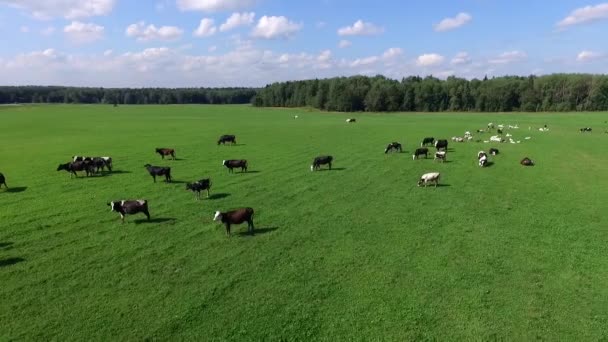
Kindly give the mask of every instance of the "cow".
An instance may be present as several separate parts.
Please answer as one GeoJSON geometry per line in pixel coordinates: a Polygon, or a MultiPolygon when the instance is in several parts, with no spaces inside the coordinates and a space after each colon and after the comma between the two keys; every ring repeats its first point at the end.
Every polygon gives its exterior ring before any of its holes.
{"type": "Polygon", "coordinates": [[[8,190],[8,187],[6,183],[6,179],[4,175],[1,172],[0,175],[0,188],[1,188],[3,184],[8,190]]]}
{"type": "Polygon", "coordinates": [[[174,161],[176,159],[175,150],[171,148],[156,148],[155,151],[157,153],[161,156],[162,159],[166,158],[164,157],[167,156],[171,156],[174,161]]]}
{"type": "Polygon", "coordinates": [[[78,156],[74,156],[72,157],[74,162],[83,162],[92,163],[96,169],[97,173],[107,168],[107,170],[111,172],[112,170],[112,158],[110,157],[98,157],[78,156]]]}
{"type": "Polygon", "coordinates": [[[503,131],[500,127],[498,130],[497,128],[497,133],[500,134],[504,133],[503,132],[503,131]]]}
{"type": "Polygon", "coordinates": [[[448,140],[444,139],[440,139],[435,142],[435,146],[437,150],[446,150],[447,152],[448,144],[448,140]]]}
{"type": "Polygon", "coordinates": [[[193,183],[187,183],[186,186],[186,190],[192,191],[195,196],[196,199],[200,200],[200,192],[206,190],[207,192],[207,198],[209,198],[210,194],[211,183],[210,179],[202,179],[198,181],[193,183]]]}
{"type": "Polygon", "coordinates": [[[432,137],[425,137],[421,143],[420,147],[427,146],[425,145],[429,144],[433,145],[435,141],[436,140],[432,137]]]}
{"type": "Polygon", "coordinates": [[[107,203],[108,206],[110,206],[111,210],[119,213],[121,218],[122,223],[124,223],[124,219],[126,215],[130,215],[140,213],[144,213],[149,221],[150,217],[148,206],[148,200],[121,200],[119,201],[112,201],[107,203]]]}
{"type": "Polygon", "coordinates": [[[438,151],[434,153],[436,154],[435,155],[434,160],[438,160],[442,162],[444,162],[446,161],[447,153],[444,151],[438,151]]]}
{"type": "Polygon", "coordinates": [[[230,237],[231,235],[231,231],[230,229],[232,224],[241,224],[247,221],[248,225],[248,232],[252,235],[254,235],[254,223],[253,221],[254,211],[251,207],[247,207],[225,212],[216,211],[213,220],[222,222],[225,226],[227,235],[230,237]]]}
{"type": "Polygon", "coordinates": [[[217,142],[217,145],[223,144],[224,145],[228,142],[229,142],[233,145],[237,144],[236,140],[236,136],[234,135],[221,135],[217,142]]]}
{"type": "Polygon", "coordinates": [[[229,172],[230,173],[234,173],[233,169],[236,168],[241,168],[241,172],[247,172],[248,164],[247,160],[223,160],[222,165],[228,168],[229,172]]]}
{"type": "Polygon", "coordinates": [[[66,171],[70,173],[70,179],[74,176],[78,177],[77,171],[84,171],[87,177],[93,175],[95,172],[95,168],[92,163],[81,161],[77,162],[72,162],[61,164],[57,167],[57,171],[62,171],[62,170],[66,171]]]}
{"type": "Polygon", "coordinates": [[[435,188],[436,186],[437,188],[440,177],[440,173],[438,172],[434,172],[430,173],[427,173],[422,175],[418,182],[418,186],[421,186],[423,183],[425,187],[426,187],[428,183],[433,182],[435,183],[435,188]]]}
{"type": "Polygon", "coordinates": [[[153,166],[149,164],[144,165],[144,166],[147,170],[149,174],[153,177],[154,183],[156,183],[156,177],[159,176],[164,176],[165,178],[165,182],[169,183],[170,182],[172,181],[171,174],[171,168],[167,167],[153,166]]]}
{"type": "Polygon", "coordinates": [[[526,166],[534,166],[535,164],[530,158],[526,157],[520,161],[520,163],[521,165],[526,166]]]}
{"type": "Polygon", "coordinates": [[[488,162],[488,158],[487,154],[483,151],[480,151],[478,154],[478,162],[480,167],[484,167],[486,166],[488,162]]]}
{"type": "Polygon", "coordinates": [[[499,154],[499,150],[496,148],[490,148],[489,151],[490,154],[494,156],[497,156],[495,155],[499,154]]]}
{"type": "Polygon", "coordinates": [[[386,154],[387,153],[394,150],[397,151],[401,153],[402,151],[402,146],[400,143],[396,142],[391,142],[393,143],[388,144],[386,148],[384,153],[386,154]]]}
{"type": "Polygon", "coordinates": [[[421,148],[417,148],[412,156],[413,160],[415,160],[419,158],[419,156],[424,155],[425,155],[425,158],[428,158],[428,148],[422,147],[421,148]]]}
{"type": "Polygon", "coordinates": [[[587,132],[591,133],[592,132],[592,128],[588,127],[584,127],[586,128],[581,128],[580,131],[582,133],[587,132]]]}
{"type": "Polygon", "coordinates": [[[492,123],[488,123],[487,127],[489,131],[490,130],[494,128],[494,124],[492,123]]]}
{"type": "Polygon", "coordinates": [[[355,123],[356,121],[356,119],[354,118],[350,118],[345,121],[348,123],[355,123]]]}
{"type": "Polygon", "coordinates": [[[310,167],[310,171],[319,170],[322,165],[328,165],[329,170],[331,170],[332,166],[333,157],[331,156],[319,156],[315,158],[314,159],[312,164],[310,167]]]}

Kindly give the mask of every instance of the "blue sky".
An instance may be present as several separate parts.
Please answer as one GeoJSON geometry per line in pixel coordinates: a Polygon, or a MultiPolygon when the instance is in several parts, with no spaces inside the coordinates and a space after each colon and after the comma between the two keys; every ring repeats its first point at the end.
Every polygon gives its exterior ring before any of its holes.
{"type": "Polygon", "coordinates": [[[317,0],[297,1],[257,0],[0,0],[0,38],[4,43],[0,55],[1,84],[50,84],[111,87],[116,86],[144,87],[161,86],[260,86],[276,81],[322,77],[383,74],[397,79],[411,75],[434,75],[442,78],[453,75],[469,78],[487,76],[542,74],[561,72],[583,72],[606,73],[608,64],[608,3],[573,0],[566,1],[432,0],[421,1],[317,0]]]}

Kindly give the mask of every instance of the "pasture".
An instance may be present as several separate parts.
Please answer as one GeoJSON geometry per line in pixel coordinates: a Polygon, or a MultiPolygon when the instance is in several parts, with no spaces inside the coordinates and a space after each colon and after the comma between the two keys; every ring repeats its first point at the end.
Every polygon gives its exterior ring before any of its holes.
{"type": "Polygon", "coordinates": [[[0,189],[0,340],[428,340],[599,340],[608,338],[608,222],[606,218],[608,193],[607,113],[537,114],[340,114],[301,110],[251,108],[246,106],[80,106],[1,106],[0,167],[10,189],[0,189]],[[450,143],[446,164],[410,157],[423,137],[448,138],[471,130],[475,139],[487,140],[490,135],[474,133],[489,122],[519,125],[520,129],[509,131],[521,144],[450,143]],[[116,172],[103,176],[73,179],[55,168],[77,154],[112,156],[116,172]],[[256,236],[246,235],[247,225],[232,227],[233,237],[227,238],[222,225],[212,221],[214,211],[247,206],[255,208],[256,236]],[[148,223],[143,215],[127,216],[125,224],[105,203],[123,199],[148,199],[152,220],[148,223]],[[196,202],[184,183],[208,177],[212,179],[211,198],[196,202]],[[172,166],[173,183],[153,182],[143,165],[172,166]],[[333,171],[310,172],[313,157],[325,154],[334,156],[333,171]],[[250,172],[229,174],[221,162],[225,159],[248,159],[250,172]],[[420,174],[433,171],[442,172],[439,188],[416,186],[420,174]],[[495,164],[481,169],[477,164],[477,151],[497,146],[501,153],[489,159],[495,164]],[[177,160],[160,160],[156,147],[175,148],[177,160]],[[221,134],[236,134],[238,145],[217,146],[221,134]],[[383,154],[387,143],[402,142],[404,152],[383,154]],[[518,161],[528,155],[537,165],[523,168],[518,161]],[[581,127],[593,127],[592,134],[578,132],[581,127]],[[351,125],[344,121],[351,116],[358,120],[351,125]],[[550,132],[536,130],[547,123],[550,132]]]}

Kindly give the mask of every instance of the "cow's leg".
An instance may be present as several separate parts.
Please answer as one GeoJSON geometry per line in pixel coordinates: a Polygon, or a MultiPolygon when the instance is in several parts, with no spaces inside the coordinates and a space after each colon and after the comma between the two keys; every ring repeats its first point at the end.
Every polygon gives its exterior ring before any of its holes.
{"type": "Polygon", "coordinates": [[[332,168],[332,165],[330,161],[328,164],[329,164],[329,170],[333,169],[332,168]]]}
{"type": "Polygon", "coordinates": [[[124,218],[125,218],[124,214],[121,213],[120,215],[121,217],[121,223],[124,223],[124,218]]]}
{"type": "Polygon", "coordinates": [[[207,188],[207,198],[211,197],[210,196],[210,188],[207,188]]]}
{"type": "Polygon", "coordinates": [[[148,221],[149,220],[150,220],[151,217],[150,216],[148,209],[146,209],[142,212],[146,215],[148,221]]]}
{"type": "Polygon", "coordinates": [[[230,223],[228,221],[226,224],[225,222],[226,232],[228,237],[231,237],[230,227],[230,223]]]}
{"type": "Polygon", "coordinates": [[[154,183],[156,183],[156,176],[154,175],[152,175],[154,183]]]}
{"type": "Polygon", "coordinates": [[[254,235],[254,228],[255,230],[254,225],[253,218],[250,218],[249,222],[248,220],[248,230],[249,230],[251,235],[254,235]]]}

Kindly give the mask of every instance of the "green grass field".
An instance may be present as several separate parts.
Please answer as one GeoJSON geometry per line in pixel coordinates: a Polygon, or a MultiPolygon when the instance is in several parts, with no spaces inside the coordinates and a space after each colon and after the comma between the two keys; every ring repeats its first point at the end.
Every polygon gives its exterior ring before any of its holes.
{"type": "Polygon", "coordinates": [[[608,340],[608,222],[606,218],[608,193],[607,113],[537,114],[342,114],[288,109],[263,109],[240,106],[72,106],[1,107],[0,168],[12,190],[0,189],[0,340],[374,340],[608,340]],[[521,129],[509,131],[521,144],[451,143],[447,164],[434,163],[432,159],[413,161],[410,154],[424,136],[447,138],[483,127],[489,122],[520,125],[521,129]],[[76,154],[113,156],[116,173],[109,176],[73,179],[55,168],[76,154]],[[247,225],[235,227],[232,238],[227,238],[223,226],[211,221],[214,211],[251,205],[256,211],[256,236],[243,235],[247,225]],[[143,215],[128,216],[124,225],[105,202],[129,198],[148,198],[153,221],[145,223],[143,215]],[[211,176],[215,198],[196,201],[183,183],[211,176]],[[172,166],[174,184],[153,183],[143,164],[172,166]],[[309,172],[311,160],[321,153],[335,156],[334,171],[309,172]],[[233,158],[248,158],[250,174],[229,174],[220,162],[233,158]],[[429,171],[442,172],[442,188],[417,188],[417,177],[429,171]],[[484,170],[477,166],[476,151],[494,146],[502,150],[484,170]],[[154,147],[175,147],[179,161],[161,160],[154,147]],[[406,153],[386,155],[382,152],[388,141],[403,142],[406,153]],[[216,146],[218,135],[237,134],[239,146],[216,146]],[[526,168],[517,163],[528,155],[538,166],[526,168]],[[577,132],[583,126],[594,127],[592,135],[577,132]],[[357,117],[357,124],[345,124],[346,117],[357,117]],[[535,130],[546,123],[550,132],[535,130]]]}

